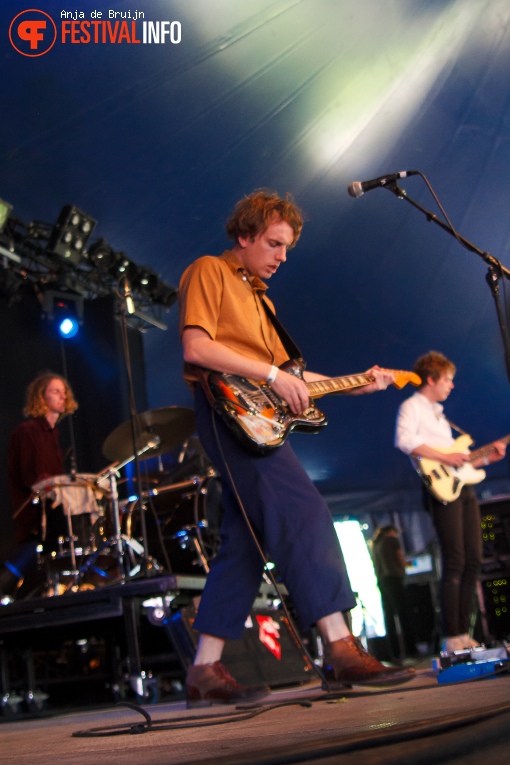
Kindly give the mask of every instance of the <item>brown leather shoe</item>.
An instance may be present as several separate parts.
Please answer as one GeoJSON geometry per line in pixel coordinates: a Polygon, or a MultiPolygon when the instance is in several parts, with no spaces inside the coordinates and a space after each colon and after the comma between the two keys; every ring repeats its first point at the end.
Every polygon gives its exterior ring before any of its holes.
{"type": "Polygon", "coordinates": [[[358,639],[350,635],[345,638],[337,640],[325,645],[325,650],[323,666],[323,673],[325,680],[322,688],[329,690],[354,685],[387,686],[402,683],[412,679],[415,675],[415,668],[387,667],[382,664],[365,650],[358,639]]]}
{"type": "Polygon", "coordinates": [[[223,665],[218,661],[211,664],[192,666],[188,669],[186,680],[187,708],[209,706],[215,704],[230,704],[255,701],[265,697],[270,691],[269,686],[249,688],[236,682],[223,665]]]}

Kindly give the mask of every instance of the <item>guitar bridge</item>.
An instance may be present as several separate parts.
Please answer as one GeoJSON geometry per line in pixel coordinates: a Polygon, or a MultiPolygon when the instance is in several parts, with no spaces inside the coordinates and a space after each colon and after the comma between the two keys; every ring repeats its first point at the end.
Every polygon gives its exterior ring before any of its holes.
{"type": "Polygon", "coordinates": [[[311,421],[321,419],[322,414],[315,406],[311,406],[303,411],[301,417],[311,421]]]}

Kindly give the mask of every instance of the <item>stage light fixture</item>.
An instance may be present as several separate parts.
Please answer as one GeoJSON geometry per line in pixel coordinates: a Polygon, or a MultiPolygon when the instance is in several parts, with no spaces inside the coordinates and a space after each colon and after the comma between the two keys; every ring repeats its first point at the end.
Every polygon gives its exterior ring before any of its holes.
{"type": "Polygon", "coordinates": [[[160,281],[153,291],[151,295],[154,302],[168,309],[176,302],[178,296],[178,292],[177,288],[169,286],[160,281]]]}
{"type": "Polygon", "coordinates": [[[103,238],[91,245],[88,251],[88,257],[91,264],[101,271],[108,271],[115,265],[121,256],[114,252],[108,243],[103,238]]]}
{"type": "Polygon", "coordinates": [[[95,220],[74,206],[68,205],[62,208],[57,222],[53,228],[48,245],[48,250],[66,261],[76,265],[86,258],[86,245],[96,225],[95,220]]]}
{"type": "Polygon", "coordinates": [[[13,206],[0,198],[0,232],[3,231],[13,206]]]}
{"type": "Polygon", "coordinates": [[[44,313],[49,320],[57,322],[59,334],[64,338],[70,338],[76,336],[83,321],[84,297],[75,293],[47,289],[42,294],[42,300],[44,313]]]}
{"type": "Polygon", "coordinates": [[[119,253],[120,257],[118,257],[117,261],[114,267],[115,272],[120,276],[127,278],[129,282],[134,282],[137,277],[139,273],[139,267],[125,256],[124,253],[119,253]]]}
{"type": "Polygon", "coordinates": [[[71,316],[65,316],[59,323],[58,327],[60,335],[64,338],[70,338],[75,337],[79,330],[79,322],[75,317],[71,316]]]}
{"type": "Polygon", "coordinates": [[[159,281],[157,274],[147,269],[141,269],[138,273],[135,281],[134,286],[138,288],[142,294],[147,295],[152,295],[152,294],[158,285],[159,281]]]}

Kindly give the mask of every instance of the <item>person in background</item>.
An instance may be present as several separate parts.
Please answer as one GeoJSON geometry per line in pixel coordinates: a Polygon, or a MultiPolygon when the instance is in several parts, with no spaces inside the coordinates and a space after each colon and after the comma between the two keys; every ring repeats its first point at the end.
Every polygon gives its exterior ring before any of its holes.
{"type": "Polygon", "coordinates": [[[32,573],[36,563],[36,550],[42,539],[41,513],[42,503],[32,503],[32,487],[40,480],[65,473],[64,460],[60,443],[58,425],[64,417],[75,412],[78,406],[68,381],[63,377],[52,372],[45,372],[38,375],[28,386],[24,411],[26,419],[11,433],[7,455],[7,468],[8,484],[13,511],[15,538],[18,547],[0,569],[0,595],[11,596],[27,574],[32,573]]]}
{"type": "MultiPolygon", "coordinates": [[[[447,654],[479,646],[470,633],[470,624],[478,575],[481,567],[482,551],[481,516],[477,498],[472,485],[464,485],[458,497],[452,502],[440,502],[431,492],[424,489],[425,510],[430,511],[438,538],[441,552],[442,572],[440,586],[441,617],[443,637],[441,651],[447,654]]],[[[413,369],[423,381],[416,393],[401,404],[396,421],[395,446],[419,463],[423,457],[443,465],[459,468],[469,461],[475,468],[501,460],[505,454],[505,444],[496,440],[487,451],[486,457],[471,461],[469,453],[457,451],[451,425],[444,415],[442,402],[447,399],[454,387],[455,365],[440,352],[431,351],[417,359],[413,369]]]]}
{"type": "Polygon", "coordinates": [[[391,659],[395,660],[413,656],[416,652],[414,635],[405,585],[405,573],[406,561],[400,542],[398,530],[394,525],[385,525],[377,529],[372,538],[370,548],[380,592],[391,659]]]}

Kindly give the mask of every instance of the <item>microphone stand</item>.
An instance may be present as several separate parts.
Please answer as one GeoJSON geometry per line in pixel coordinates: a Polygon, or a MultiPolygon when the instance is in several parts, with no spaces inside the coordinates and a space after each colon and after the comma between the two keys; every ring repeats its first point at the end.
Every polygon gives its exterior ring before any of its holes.
{"type": "Polygon", "coordinates": [[[125,361],[128,383],[131,430],[131,434],[133,445],[133,452],[138,492],[138,497],[140,512],[140,528],[143,547],[141,571],[144,577],[149,576],[149,568],[148,539],[145,512],[145,507],[142,498],[142,487],[140,463],[139,458],[140,454],[136,447],[137,441],[136,437],[137,415],[132,374],[132,368],[129,349],[129,343],[127,325],[127,315],[134,313],[134,307],[128,280],[124,277],[124,294],[120,313],[121,321],[121,329],[125,361]]]}
{"type": "MultiPolygon", "coordinates": [[[[72,521],[71,508],[68,506],[62,508],[66,517],[67,525],[73,582],[75,587],[79,584],[80,573],[77,566],[75,539],[72,521]]],[[[71,413],[68,418],[70,446],[69,454],[70,458],[70,475],[71,483],[76,483],[77,477],[76,441],[74,429],[73,416],[71,413]]],[[[65,348],[65,342],[61,337],[61,353],[64,378],[68,380],[67,362],[65,348]]]]}
{"type": "MultiPolygon", "coordinates": [[[[504,267],[501,262],[489,253],[480,249],[467,239],[454,230],[450,224],[442,221],[433,213],[408,196],[405,190],[399,187],[395,180],[384,187],[400,199],[404,200],[424,214],[429,222],[433,222],[453,237],[465,248],[481,257],[488,266],[488,271],[486,275],[486,280],[491,290],[495,302],[498,321],[504,349],[504,354],[507,376],[510,382],[510,337],[506,318],[501,305],[499,283],[502,278],[510,279],[510,270],[504,267]]],[[[429,186],[427,179],[419,172],[429,186]]]]}

